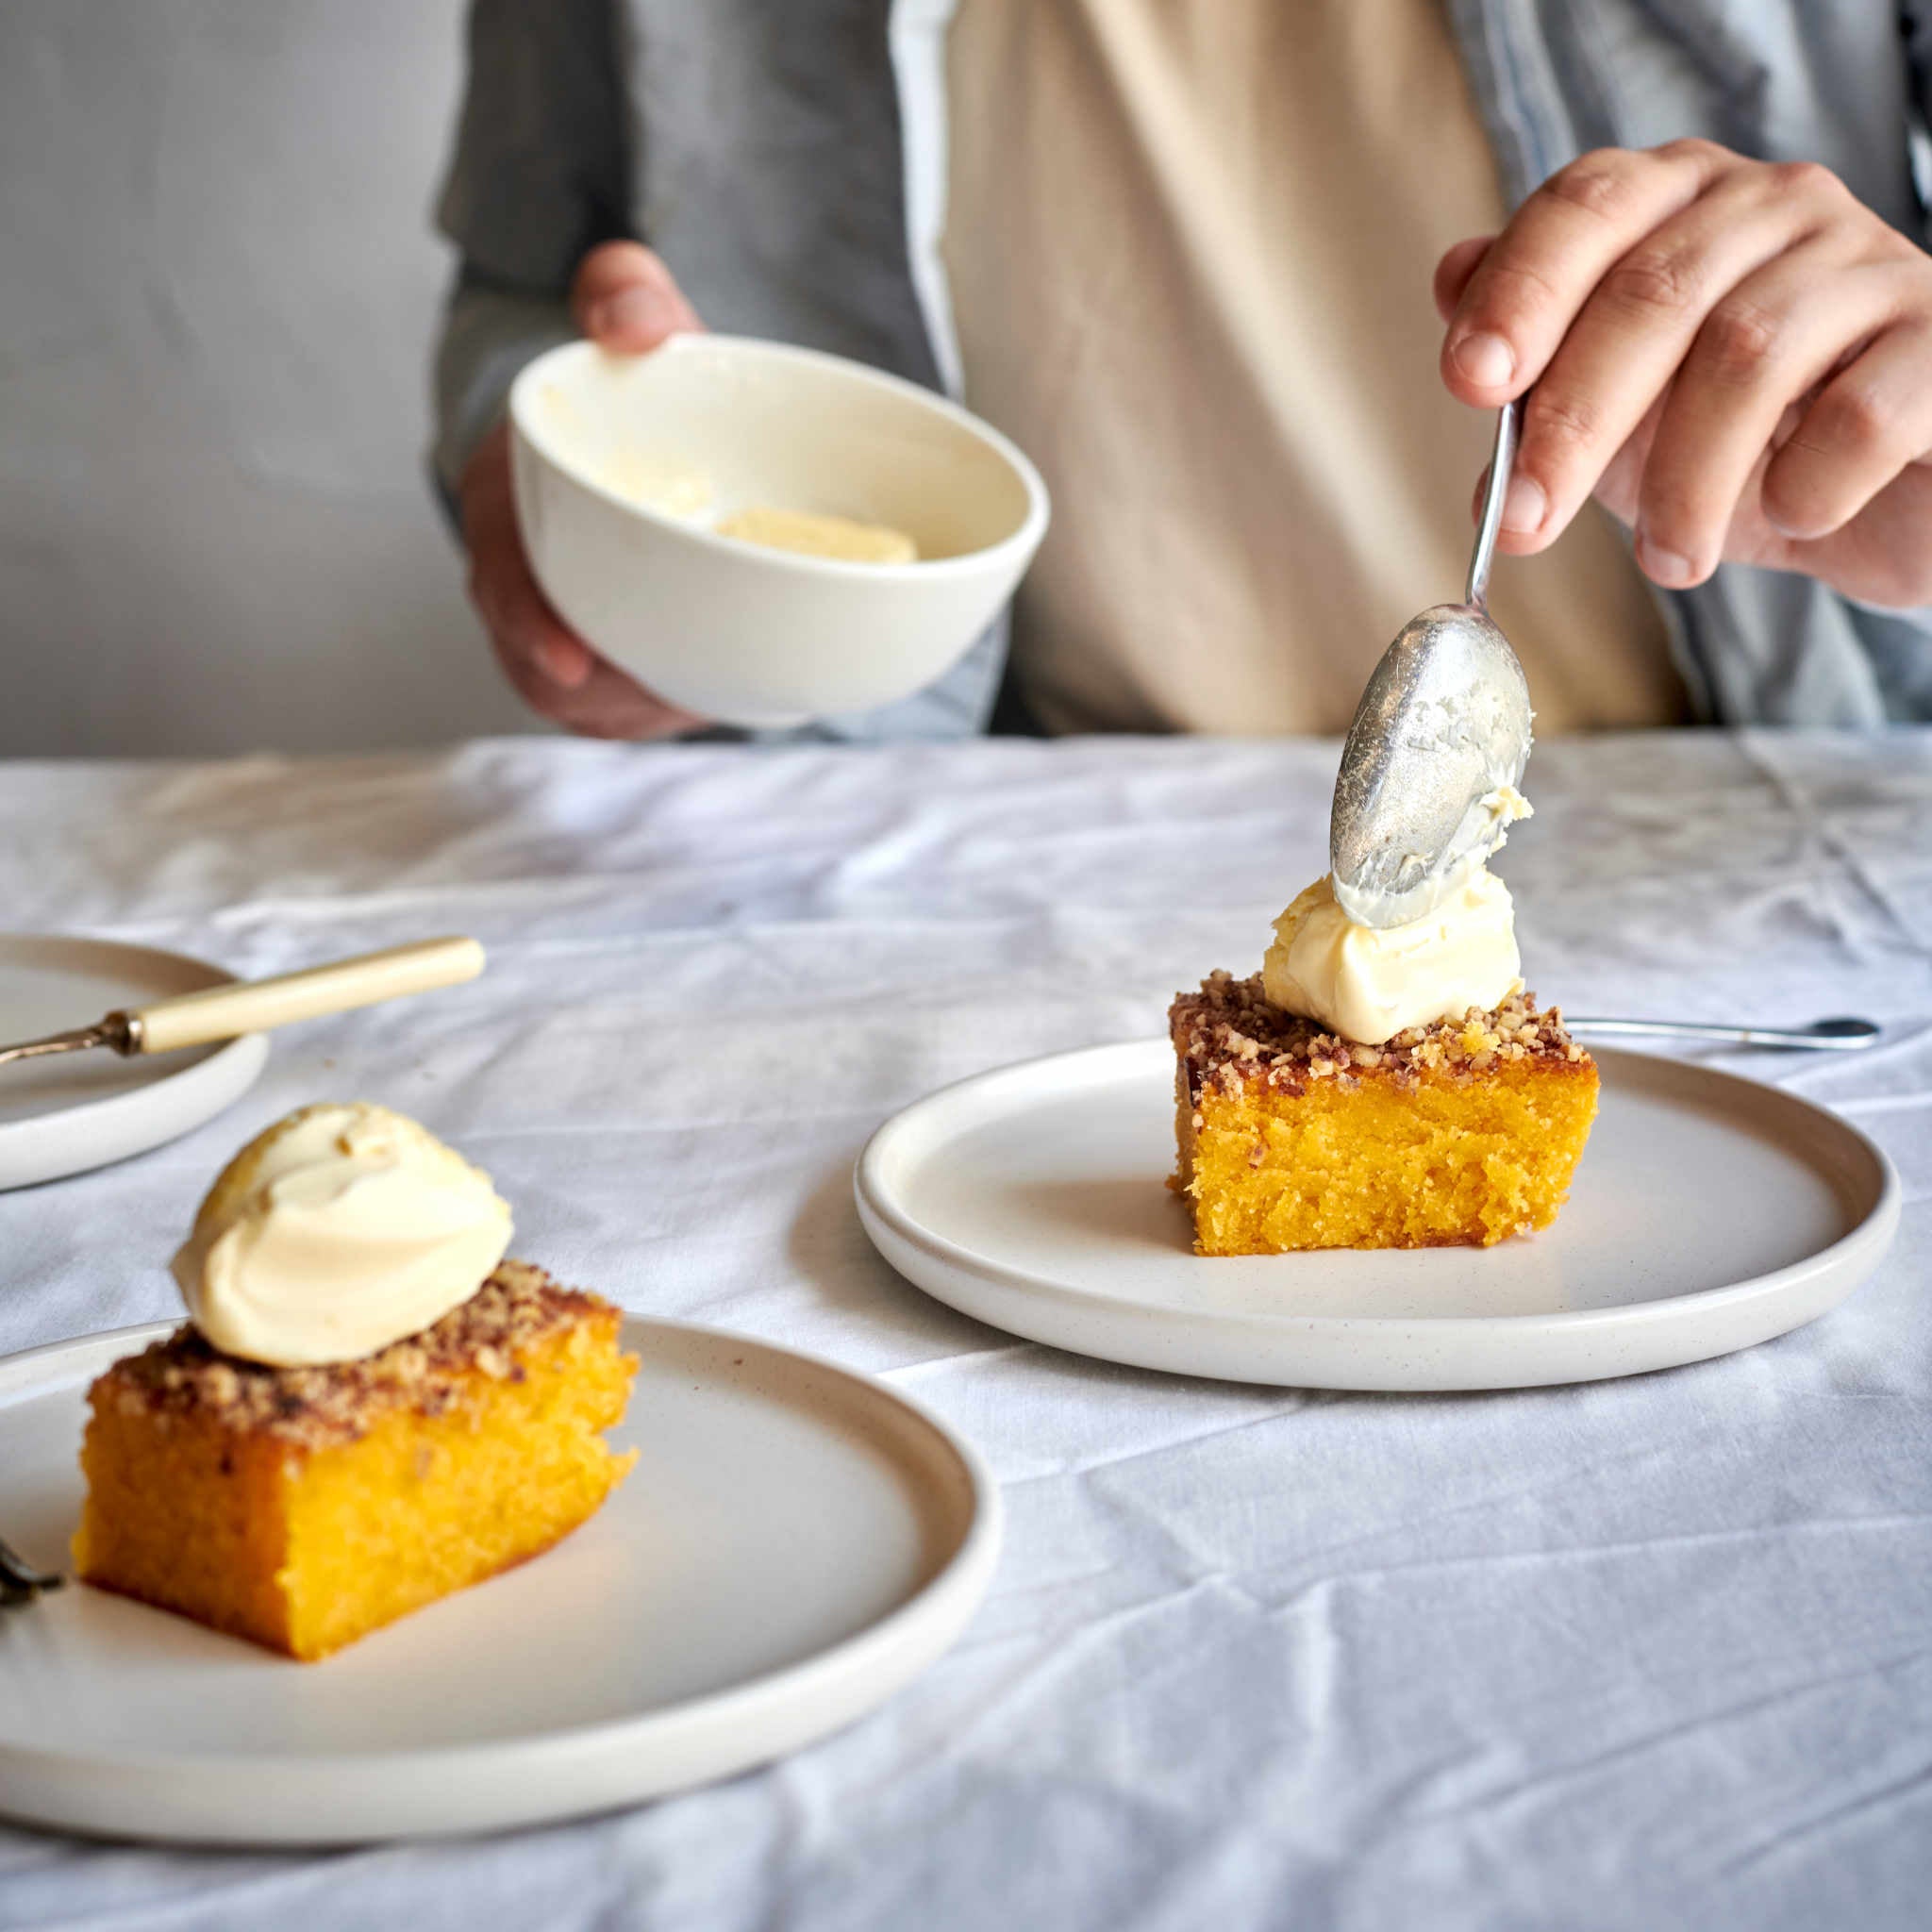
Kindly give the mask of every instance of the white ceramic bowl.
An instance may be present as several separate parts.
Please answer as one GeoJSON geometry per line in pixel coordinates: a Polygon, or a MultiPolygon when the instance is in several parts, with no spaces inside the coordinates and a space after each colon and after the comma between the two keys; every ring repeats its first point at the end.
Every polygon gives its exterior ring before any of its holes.
{"type": "Polygon", "coordinates": [[[958,407],[905,380],[819,352],[748,339],[690,334],[641,357],[614,357],[581,341],[538,358],[518,375],[508,400],[517,514],[538,581],[559,614],[601,653],[661,696],[704,717],[745,726],[777,725],[889,704],[930,683],[961,657],[1011,594],[1047,528],[1048,495],[1034,467],[1011,442],[958,407]],[[903,530],[918,544],[919,561],[893,565],[832,560],[762,547],[714,533],[711,524],[753,505],[841,515],[903,530]],[[679,509],[680,483],[707,481],[711,500],[701,509],[679,509]]]}

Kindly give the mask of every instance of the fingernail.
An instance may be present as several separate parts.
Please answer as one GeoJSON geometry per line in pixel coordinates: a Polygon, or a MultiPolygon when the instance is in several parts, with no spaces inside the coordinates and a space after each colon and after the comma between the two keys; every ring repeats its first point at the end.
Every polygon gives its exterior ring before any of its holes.
{"type": "Polygon", "coordinates": [[[1507,383],[1514,373],[1516,362],[1512,348],[1507,340],[1493,333],[1476,332],[1464,337],[1452,349],[1452,359],[1458,372],[1469,381],[1483,387],[1494,387],[1507,383]]]}
{"type": "Polygon", "coordinates": [[[1807,523],[1801,519],[1789,519],[1774,508],[1769,497],[1760,493],[1760,505],[1765,520],[1775,533],[1789,541],[1806,541],[1815,539],[1829,532],[1830,525],[1821,525],[1816,518],[1807,523]]]}
{"type": "Polygon", "coordinates": [[[1691,561],[1680,554],[1657,546],[1640,532],[1637,541],[1644,569],[1654,581],[1666,585],[1687,584],[1695,575],[1691,561]]]}
{"type": "Polygon", "coordinates": [[[1520,534],[1533,534],[1540,528],[1547,513],[1547,498],[1542,487],[1532,478],[1519,474],[1511,477],[1505,496],[1502,522],[1503,527],[1520,534]]]}
{"type": "Polygon", "coordinates": [[[591,335],[601,341],[613,337],[658,339],[672,331],[675,318],[669,300],[662,291],[647,287],[634,285],[602,300],[592,308],[588,318],[591,335]]]}

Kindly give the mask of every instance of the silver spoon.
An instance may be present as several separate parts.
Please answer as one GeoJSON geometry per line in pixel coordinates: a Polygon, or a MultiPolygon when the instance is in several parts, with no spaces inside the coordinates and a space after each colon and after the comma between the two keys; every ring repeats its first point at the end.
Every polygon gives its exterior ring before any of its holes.
{"type": "Polygon", "coordinates": [[[1883,1029],[1871,1020],[1852,1017],[1826,1018],[1801,1028],[1780,1028],[1716,1024],[1565,1016],[1564,1024],[1572,1033],[1599,1036],[1657,1036],[1764,1045],[1790,1049],[1827,1051],[1855,1051],[1874,1045],[1883,1029]]]}
{"type": "Polygon", "coordinates": [[[1500,826],[1485,800],[1520,781],[1531,744],[1531,713],[1524,675],[1513,651],[1486,610],[1488,580],[1519,433],[1524,398],[1501,409],[1463,604],[1434,606],[1407,623],[1385,653],[1364,690],[1342,751],[1331,814],[1330,858],[1336,897],[1352,921],[1383,928],[1422,917],[1440,900],[1465,861],[1493,849],[1500,826]]]}

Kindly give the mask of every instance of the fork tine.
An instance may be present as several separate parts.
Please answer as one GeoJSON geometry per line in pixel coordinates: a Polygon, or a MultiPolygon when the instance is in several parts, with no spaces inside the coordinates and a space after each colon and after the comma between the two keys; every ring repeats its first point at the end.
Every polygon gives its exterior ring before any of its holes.
{"type": "Polygon", "coordinates": [[[60,1575],[41,1571],[26,1562],[0,1538],[0,1606],[27,1601],[42,1592],[59,1588],[64,1580],[60,1575]]]}

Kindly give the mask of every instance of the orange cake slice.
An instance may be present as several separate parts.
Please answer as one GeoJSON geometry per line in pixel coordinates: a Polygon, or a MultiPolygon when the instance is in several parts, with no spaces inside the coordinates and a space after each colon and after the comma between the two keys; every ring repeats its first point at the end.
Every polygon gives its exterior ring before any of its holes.
{"type": "Polygon", "coordinates": [[[621,1350],[619,1309],[600,1298],[558,1286],[540,1268],[505,1260],[474,1295],[429,1326],[359,1360],[275,1369],[219,1352],[190,1325],[113,1366],[94,1382],[81,1458],[89,1491],[74,1553],[82,1578],[296,1657],[318,1659],[418,1607],[539,1554],[592,1516],[636,1457],[610,1450],[602,1433],[622,1419],[638,1360],[621,1350]]]}
{"type": "Polygon", "coordinates": [[[1174,1002],[1169,1018],[1176,1057],[1178,1170],[1172,1183],[1191,1206],[1199,1254],[1236,1255],[1333,1247],[1375,1248],[1489,1244],[1550,1224],[1565,1198],[1598,1107],[1598,1069],[1563,1028],[1558,1009],[1539,1010],[1532,995],[1516,995],[1494,1009],[1401,1032],[1380,1048],[1351,1043],[1270,1004],[1258,975],[1242,981],[1222,971],[1174,1002]]]}

